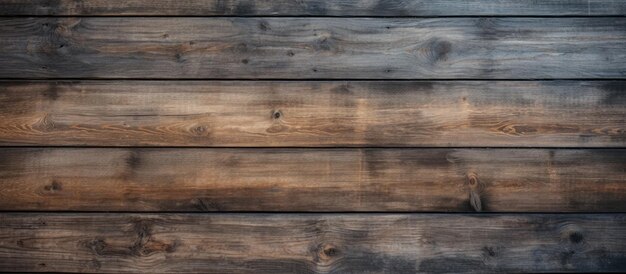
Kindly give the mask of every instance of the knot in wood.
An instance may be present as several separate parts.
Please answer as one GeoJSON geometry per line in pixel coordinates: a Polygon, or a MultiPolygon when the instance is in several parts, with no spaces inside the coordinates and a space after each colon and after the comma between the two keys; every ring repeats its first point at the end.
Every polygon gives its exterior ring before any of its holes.
{"type": "Polygon", "coordinates": [[[321,261],[327,261],[331,260],[339,255],[340,252],[336,246],[332,244],[321,244],[319,248],[319,252],[318,256],[321,261]]]}
{"type": "Polygon", "coordinates": [[[272,112],[272,118],[276,120],[281,118],[282,116],[282,112],[280,110],[276,110],[272,112]]]}
{"type": "Polygon", "coordinates": [[[585,237],[583,231],[583,229],[577,225],[569,223],[565,223],[567,224],[562,224],[560,228],[561,238],[563,240],[568,241],[572,244],[580,244],[585,242],[585,237]]]}
{"type": "Polygon", "coordinates": [[[483,187],[479,179],[477,174],[473,172],[469,172],[466,177],[466,181],[469,188],[469,203],[471,207],[474,211],[478,212],[482,211],[482,207],[483,207],[481,198],[481,194],[483,187]]]}
{"type": "Polygon", "coordinates": [[[466,176],[466,181],[470,188],[474,189],[478,189],[480,185],[478,176],[477,174],[473,172],[469,172],[466,176]]]}

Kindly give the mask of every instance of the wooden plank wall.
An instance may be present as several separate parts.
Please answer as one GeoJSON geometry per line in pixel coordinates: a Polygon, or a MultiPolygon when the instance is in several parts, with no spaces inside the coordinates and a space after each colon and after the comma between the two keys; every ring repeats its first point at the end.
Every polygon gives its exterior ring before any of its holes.
{"type": "Polygon", "coordinates": [[[258,273],[626,272],[626,1],[596,0],[296,0],[124,0],[0,0],[0,272],[169,272],[258,273]]]}

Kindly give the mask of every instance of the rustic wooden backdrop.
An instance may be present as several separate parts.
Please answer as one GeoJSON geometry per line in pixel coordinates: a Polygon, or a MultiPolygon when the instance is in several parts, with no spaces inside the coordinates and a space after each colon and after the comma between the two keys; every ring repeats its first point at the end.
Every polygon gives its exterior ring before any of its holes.
{"type": "Polygon", "coordinates": [[[0,272],[150,272],[341,273],[626,271],[626,1],[594,0],[205,0],[0,0],[0,272]]]}

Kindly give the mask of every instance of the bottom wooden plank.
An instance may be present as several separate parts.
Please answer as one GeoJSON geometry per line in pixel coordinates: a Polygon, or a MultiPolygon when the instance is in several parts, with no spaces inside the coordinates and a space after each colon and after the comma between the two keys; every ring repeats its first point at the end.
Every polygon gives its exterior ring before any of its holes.
{"type": "Polygon", "coordinates": [[[208,272],[289,273],[436,272],[489,272],[494,271],[517,272],[555,271],[626,271],[626,214],[585,215],[577,214],[380,214],[145,214],[120,214],[92,213],[70,214],[4,213],[0,216],[0,271],[132,272],[208,272]]]}

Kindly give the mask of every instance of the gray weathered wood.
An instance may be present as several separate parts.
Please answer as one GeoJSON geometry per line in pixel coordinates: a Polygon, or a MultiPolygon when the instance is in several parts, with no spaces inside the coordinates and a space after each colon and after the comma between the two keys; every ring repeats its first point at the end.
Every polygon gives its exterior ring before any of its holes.
{"type": "Polygon", "coordinates": [[[102,211],[458,211],[525,212],[626,212],[626,150],[594,149],[589,150],[501,149],[137,149],[55,148],[2,148],[0,154],[0,210],[18,211],[25,210],[51,211],[61,210],[102,211]]]}
{"type": "Polygon", "coordinates": [[[616,0],[454,0],[292,0],[196,0],[192,1],[170,0],[10,0],[0,0],[0,15],[115,15],[166,15],[187,16],[192,15],[215,16],[299,16],[303,15],[312,16],[474,16],[478,15],[495,16],[514,16],[519,15],[530,16],[563,16],[580,15],[585,16],[626,15],[626,1],[616,0]]]}
{"type": "Polygon", "coordinates": [[[119,17],[77,18],[73,17],[55,18],[39,17],[35,18],[0,18],[0,77],[21,78],[168,78],[236,79],[247,78],[282,79],[400,79],[451,78],[474,79],[621,78],[626,77],[626,17],[590,18],[447,18],[427,19],[405,18],[396,19],[382,18],[139,18],[119,17]]]}
{"type": "Polygon", "coordinates": [[[366,82],[357,81],[317,82],[164,81],[28,81],[0,81],[0,145],[175,146],[325,146],[461,146],[522,147],[526,146],[559,147],[626,147],[626,84],[622,81],[511,81],[501,82],[465,81],[366,82]]]}
{"type": "Polygon", "coordinates": [[[307,215],[279,214],[215,214],[53,214],[1,213],[0,218],[0,271],[138,272],[285,273],[381,273],[447,272],[485,273],[497,272],[626,271],[626,218],[624,214],[602,215],[517,215],[359,214],[307,215]]]}

